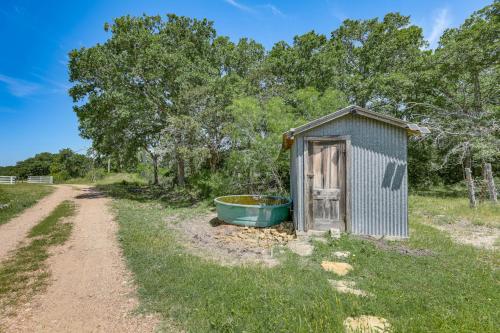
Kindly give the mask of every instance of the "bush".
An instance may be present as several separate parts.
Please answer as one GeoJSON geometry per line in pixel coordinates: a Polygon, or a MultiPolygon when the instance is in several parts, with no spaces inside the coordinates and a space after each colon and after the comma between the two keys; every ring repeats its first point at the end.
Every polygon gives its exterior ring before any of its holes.
{"type": "Polygon", "coordinates": [[[52,174],[54,182],[56,183],[60,183],[65,181],[71,178],[68,172],[64,170],[52,174]]]}
{"type": "Polygon", "coordinates": [[[199,190],[199,195],[204,198],[213,198],[224,195],[229,194],[236,194],[236,189],[233,182],[232,177],[228,175],[223,172],[211,172],[207,171],[200,173],[191,179],[190,180],[190,184],[195,188],[199,190]]]}

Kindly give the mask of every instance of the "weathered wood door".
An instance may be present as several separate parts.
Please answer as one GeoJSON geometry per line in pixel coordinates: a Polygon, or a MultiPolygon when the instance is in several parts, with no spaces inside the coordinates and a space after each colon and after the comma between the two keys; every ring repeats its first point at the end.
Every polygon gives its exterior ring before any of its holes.
{"type": "Polygon", "coordinates": [[[308,228],[316,230],[327,230],[331,228],[338,228],[343,232],[346,228],[345,220],[346,182],[346,147],[345,142],[327,141],[309,141],[308,146],[308,163],[306,179],[306,185],[308,205],[308,228]]]}

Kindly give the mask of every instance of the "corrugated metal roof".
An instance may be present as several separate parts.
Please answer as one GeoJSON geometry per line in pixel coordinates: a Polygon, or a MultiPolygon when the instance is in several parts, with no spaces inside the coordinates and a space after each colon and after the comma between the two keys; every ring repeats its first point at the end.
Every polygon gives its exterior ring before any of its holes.
{"type": "Polygon", "coordinates": [[[404,128],[416,135],[417,133],[424,134],[431,133],[427,127],[421,127],[416,124],[410,123],[400,119],[371,111],[367,109],[352,105],[312,121],[299,127],[290,129],[290,131],[286,132],[288,135],[292,135],[301,133],[322,125],[326,123],[349,114],[356,114],[390,124],[395,126],[404,128]]]}

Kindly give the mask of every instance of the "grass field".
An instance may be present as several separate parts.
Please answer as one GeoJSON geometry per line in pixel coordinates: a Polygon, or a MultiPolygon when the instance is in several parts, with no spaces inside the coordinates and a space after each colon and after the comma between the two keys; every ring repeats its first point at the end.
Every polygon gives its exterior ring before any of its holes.
{"type": "Polygon", "coordinates": [[[50,247],[64,243],[70,235],[72,227],[72,223],[63,223],[63,219],[73,215],[75,211],[74,203],[68,201],[64,201],[53,210],[51,214],[31,229],[28,235],[29,244],[21,247],[10,257],[1,264],[0,269],[0,314],[7,312],[14,306],[21,301],[26,301],[35,294],[46,286],[48,282],[48,278],[50,274],[47,268],[46,260],[49,256],[49,251],[50,247]]]}
{"type": "Polygon", "coordinates": [[[411,203],[415,219],[417,214],[421,217],[426,216],[438,224],[452,224],[462,220],[466,220],[475,225],[484,225],[489,227],[500,228],[500,205],[488,202],[484,202],[475,209],[470,209],[468,199],[464,198],[445,198],[435,197],[413,196],[411,203]]]}
{"type": "Polygon", "coordinates": [[[459,184],[451,186],[444,186],[432,188],[425,191],[419,192],[411,196],[411,208],[414,218],[421,220],[422,217],[430,219],[433,223],[440,224],[452,224],[464,219],[474,225],[484,225],[489,227],[500,228],[500,205],[492,203],[485,198],[483,202],[475,209],[470,209],[465,186],[459,184]]]}
{"type": "MultiPolygon", "coordinates": [[[[411,196],[411,239],[401,244],[411,249],[425,250],[426,255],[405,255],[390,249],[381,249],[369,241],[347,236],[337,241],[330,240],[327,244],[317,243],[313,255],[308,258],[301,258],[287,251],[280,255],[281,265],[270,269],[258,266],[238,267],[225,267],[186,253],[174,233],[165,227],[166,216],[175,216],[178,222],[206,211],[208,204],[185,208],[174,208],[148,198],[128,184],[120,190],[116,184],[109,193],[119,196],[115,203],[120,229],[119,235],[129,266],[135,275],[144,312],[156,312],[178,324],[181,328],[191,332],[340,332],[345,317],[365,314],[386,317],[397,332],[497,332],[500,325],[500,293],[498,268],[499,260],[498,253],[456,244],[444,233],[420,222],[422,206],[432,205],[427,214],[449,214],[457,217],[468,212],[463,206],[466,202],[459,198],[437,200],[421,196],[411,196]],[[334,274],[323,271],[320,266],[322,260],[331,259],[334,250],[349,250],[354,256],[348,261],[356,268],[348,275],[362,289],[372,293],[376,296],[368,299],[333,292],[326,279],[335,279],[334,274]]],[[[491,223],[489,209],[484,213],[480,209],[474,216],[476,223],[491,223]]]]}
{"type": "Polygon", "coordinates": [[[38,200],[52,192],[55,189],[51,186],[34,184],[19,183],[14,185],[0,185],[0,205],[7,204],[7,207],[0,209],[0,225],[6,222],[23,211],[25,209],[35,204],[38,200]]]}

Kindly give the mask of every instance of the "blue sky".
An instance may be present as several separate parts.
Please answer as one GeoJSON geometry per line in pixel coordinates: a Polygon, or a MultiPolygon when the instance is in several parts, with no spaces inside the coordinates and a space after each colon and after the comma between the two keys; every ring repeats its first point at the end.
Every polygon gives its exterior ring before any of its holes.
{"type": "Polygon", "coordinates": [[[480,0],[387,0],[383,1],[369,0],[317,0],[313,1],[257,0],[182,0],[122,0],[22,1],[0,0],[0,31],[1,35],[0,66],[0,165],[9,165],[43,151],[56,152],[62,148],[68,147],[83,153],[90,144],[79,137],[77,119],[72,110],[72,102],[68,95],[67,54],[72,49],[105,41],[107,35],[103,30],[103,24],[121,15],[162,14],[171,13],[213,20],[219,35],[226,35],[235,40],[241,37],[250,37],[265,45],[268,49],[279,40],[291,41],[293,36],[312,30],[329,35],[346,18],[360,19],[384,16],[386,12],[396,11],[412,17],[412,22],[422,27],[431,46],[435,46],[442,31],[447,28],[458,26],[474,11],[492,2],[480,0]]]}

